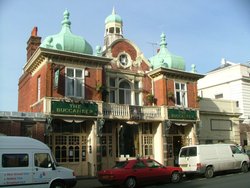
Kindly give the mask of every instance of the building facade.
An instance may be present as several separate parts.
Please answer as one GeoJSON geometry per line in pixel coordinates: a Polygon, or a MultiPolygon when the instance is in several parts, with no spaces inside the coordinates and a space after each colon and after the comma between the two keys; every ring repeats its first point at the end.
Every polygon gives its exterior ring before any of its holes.
{"type": "Polygon", "coordinates": [[[114,166],[115,161],[140,156],[153,158],[167,165],[175,165],[180,148],[185,145],[198,143],[197,130],[200,121],[199,112],[199,104],[197,100],[197,80],[204,76],[193,70],[187,73],[183,58],[168,52],[165,33],[161,35],[160,49],[155,56],[147,59],[134,43],[123,36],[123,20],[114,10],[105,20],[104,46],[96,48],[95,53],[89,43],[82,37],[75,35],[71,32],[71,24],[68,11],[64,12],[61,31],[57,34],[46,37],[42,42],[35,27],[28,42],[27,53],[27,62],[23,69],[23,73],[19,81],[19,92],[18,111],[29,112],[43,112],[47,117],[45,131],[45,141],[51,148],[58,162],[62,165],[75,170],[78,175],[96,175],[97,170],[114,166]]]}
{"type": "Polygon", "coordinates": [[[250,95],[250,66],[246,64],[238,64],[222,59],[221,61],[221,65],[217,68],[207,73],[207,75],[203,78],[198,81],[198,87],[199,95],[202,97],[214,99],[219,99],[236,101],[236,104],[239,109],[239,113],[241,114],[239,118],[240,122],[239,126],[240,134],[240,142],[237,144],[245,145],[249,145],[250,143],[250,99],[249,101],[250,95]]]}
{"type": "Polygon", "coordinates": [[[239,118],[241,114],[239,113],[239,109],[237,106],[237,102],[235,101],[222,99],[218,99],[202,98],[200,101],[200,125],[198,129],[197,134],[199,144],[205,144],[226,143],[230,143],[239,144],[240,142],[239,118]]]}

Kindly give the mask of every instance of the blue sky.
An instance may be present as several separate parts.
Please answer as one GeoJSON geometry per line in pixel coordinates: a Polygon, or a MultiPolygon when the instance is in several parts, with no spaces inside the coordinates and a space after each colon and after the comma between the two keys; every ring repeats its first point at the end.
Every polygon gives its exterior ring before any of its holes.
{"type": "Polygon", "coordinates": [[[195,63],[198,73],[204,74],[220,65],[221,57],[236,63],[245,63],[250,60],[250,1],[246,0],[88,0],[45,0],[41,1],[29,0],[1,0],[0,5],[0,111],[17,111],[18,95],[18,80],[22,73],[22,69],[26,62],[26,44],[30,36],[32,28],[38,26],[38,35],[45,39],[46,36],[58,33],[61,28],[61,22],[63,18],[63,13],[66,8],[70,12],[71,30],[74,34],[82,36],[92,45],[93,49],[98,45],[103,45],[104,27],[104,22],[106,17],[111,14],[113,6],[123,20],[123,29],[124,37],[134,42],[144,54],[147,59],[154,55],[157,48],[153,43],[159,43],[161,33],[165,32],[169,51],[184,58],[186,65],[186,71],[191,70],[191,65],[195,63]]]}

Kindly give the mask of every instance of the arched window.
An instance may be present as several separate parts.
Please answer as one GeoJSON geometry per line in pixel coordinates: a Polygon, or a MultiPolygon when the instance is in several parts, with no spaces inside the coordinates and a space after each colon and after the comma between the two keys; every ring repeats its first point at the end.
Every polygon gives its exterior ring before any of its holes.
{"type": "Polygon", "coordinates": [[[131,104],[131,89],[130,84],[126,81],[122,81],[119,86],[119,104],[131,104]]]}

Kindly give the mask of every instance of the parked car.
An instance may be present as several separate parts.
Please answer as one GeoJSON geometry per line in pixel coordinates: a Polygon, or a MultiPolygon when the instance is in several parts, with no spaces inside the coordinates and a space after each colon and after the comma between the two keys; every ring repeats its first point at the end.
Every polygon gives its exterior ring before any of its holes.
{"type": "Polygon", "coordinates": [[[214,176],[214,172],[224,171],[229,170],[240,170],[243,172],[248,172],[249,163],[249,159],[247,155],[240,150],[236,145],[230,144],[208,144],[206,145],[195,145],[182,147],[179,154],[179,164],[183,171],[187,175],[192,175],[196,173],[202,174],[207,178],[211,178],[214,176]]]}
{"type": "Polygon", "coordinates": [[[114,186],[123,186],[127,188],[133,188],[138,186],[136,185],[142,185],[158,183],[162,183],[171,182],[176,183],[180,181],[182,177],[182,169],[178,167],[169,166],[165,166],[161,164],[153,159],[141,159],[136,159],[122,161],[118,161],[115,166],[111,169],[104,170],[98,171],[98,180],[103,184],[108,184],[114,186]]]}

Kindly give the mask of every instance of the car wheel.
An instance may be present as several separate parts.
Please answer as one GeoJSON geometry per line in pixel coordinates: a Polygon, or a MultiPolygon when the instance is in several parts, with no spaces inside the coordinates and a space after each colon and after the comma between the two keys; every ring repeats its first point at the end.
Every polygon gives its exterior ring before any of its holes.
{"type": "Polygon", "coordinates": [[[244,162],[241,167],[241,171],[245,173],[248,172],[248,166],[246,162],[244,162]]]}
{"type": "Polygon", "coordinates": [[[213,168],[210,166],[206,168],[205,175],[206,178],[212,178],[214,174],[213,168]]]}
{"type": "Polygon", "coordinates": [[[181,174],[178,172],[173,172],[171,176],[171,182],[174,183],[178,183],[181,179],[181,174]]]}
{"type": "Polygon", "coordinates": [[[66,187],[63,183],[59,181],[56,181],[52,183],[50,187],[51,188],[65,188],[66,187]]]}
{"type": "Polygon", "coordinates": [[[125,187],[128,188],[135,188],[136,186],[136,179],[132,177],[131,177],[127,178],[127,180],[125,182],[125,187]]]}

